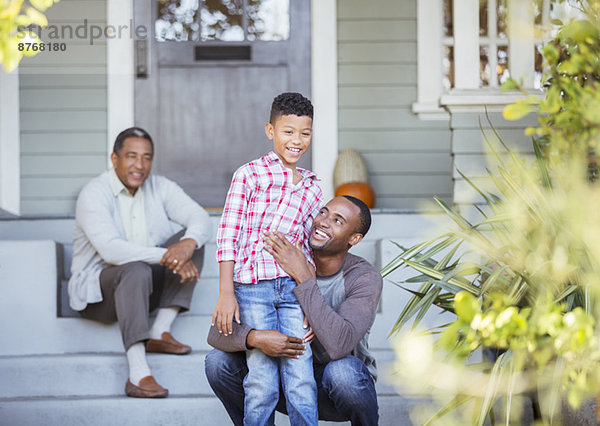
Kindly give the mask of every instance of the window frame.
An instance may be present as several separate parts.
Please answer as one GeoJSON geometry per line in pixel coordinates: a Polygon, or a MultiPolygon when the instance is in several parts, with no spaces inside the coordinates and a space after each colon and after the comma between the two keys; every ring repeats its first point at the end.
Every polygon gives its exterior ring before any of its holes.
{"type": "Polygon", "coordinates": [[[196,44],[242,44],[272,42],[284,42],[289,40],[291,29],[290,11],[291,7],[290,0],[288,0],[287,7],[287,34],[286,38],[268,40],[270,39],[248,38],[250,34],[248,30],[249,25],[248,4],[248,0],[236,0],[241,12],[241,29],[243,34],[243,38],[239,40],[228,40],[217,38],[211,38],[203,39],[202,30],[203,30],[202,21],[202,14],[205,9],[205,0],[198,0],[198,8],[196,12],[196,16],[194,22],[198,27],[197,40],[194,40],[191,36],[188,40],[157,39],[156,26],[157,21],[160,17],[160,5],[155,1],[156,13],[156,17],[153,21],[152,36],[157,43],[174,43],[190,42],[196,44]]]}
{"type": "MultiPolygon", "coordinates": [[[[453,19],[454,77],[455,87],[448,91],[444,90],[442,80],[444,74],[442,60],[443,47],[449,44],[443,33],[443,0],[417,0],[417,35],[418,39],[417,54],[418,81],[417,100],[412,106],[412,111],[424,120],[447,120],[449,116],[447,110],[450,106],[505,105],[519,98],[520,94],[502,92],[498,86],[480,87],[480,45],[488,45],[496,39],[489,36],[479,38],[479,0],[453,0],[453,15],[460,19],[453,19]]],[[[535,94],[542,94],[539,90],[533,89],[534,74],[535,46],[541,41],[534,37],[535,19],[533,6],[531,2],[519,0],[507,0],[507,20],[508,68],[511,76],[522,79],[525,87],[535,94]]],[[[498,1],[493,1],[494,6],[498,1]]]]}

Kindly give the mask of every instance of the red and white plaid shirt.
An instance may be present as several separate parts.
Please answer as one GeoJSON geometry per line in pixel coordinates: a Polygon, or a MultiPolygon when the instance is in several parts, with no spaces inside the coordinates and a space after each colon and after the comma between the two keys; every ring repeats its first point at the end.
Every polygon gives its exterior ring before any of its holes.
{"type": "Polygon", "coordinates": [[[322,200],[322,192],[316,181],[316,176],[313,172],[303,169],[297,168],[303,179],[297,184],[293,185],[293,172],[285,167],[273,151],[265,156],[244,165],[235,172],[228,193],[217,235],[217,261],[235,261],[233,281],[246,284],[286,276],[285,272],[264,248],[264,243],[261,236],[263,230],[276,230],[284,235],[293,244],[300,240],[307,258],[312,262],[312,256],[308,241],[311,225],[321,206],[322,200]]]}

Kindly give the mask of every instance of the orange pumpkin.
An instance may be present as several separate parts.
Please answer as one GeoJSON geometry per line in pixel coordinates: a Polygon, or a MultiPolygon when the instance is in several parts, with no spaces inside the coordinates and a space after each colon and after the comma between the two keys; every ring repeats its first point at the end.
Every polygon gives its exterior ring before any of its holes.
{"type": "Polygon", "coordinates": [[[362,182],[352,182],[343,184],[338,187],[335,192],[335,196],[349,195],[357,198],[364,202],[369,208],[373,208],[375,205],[375,194],[372,188],[368,183],[362,182]]]}

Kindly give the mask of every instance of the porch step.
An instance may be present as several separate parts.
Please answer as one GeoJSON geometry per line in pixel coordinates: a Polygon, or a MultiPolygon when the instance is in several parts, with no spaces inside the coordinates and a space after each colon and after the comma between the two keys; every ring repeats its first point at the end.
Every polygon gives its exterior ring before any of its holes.
{"type": "MultiPolygon", "coordinates": [[[[98,426],[115,425],[124,426],[153,425],[210,426],[232,424],[218,398],[199,395],[187,395],[185,396],[170,396],[165,399],[136,399],[123,396],[76,398],[0,399],[0,425],[63,426],[98,426]]],[[[422,397],[379,396],[380,426],[412,426],[409,415],[411,409],[417,405],[426,402],[422,397]]],[[[278,426],[290,425],[287,417],[277,412],[275,421],[278,426]]],[[[349,425],[349,422],[338,423],[326,422],[319,422],[319,426],[349,425]]]]}
{"type": "MultiPolygon", "coordinates": [[[[126,356],[122,353],[99,353],[75,354],[19,356],[4,356],[0,358],[0,400],[25,398],[32,399],[53,397],[58,398],[103,398],[123,395],[127,374],[126,356]]],[[[187,395],[206,397],[214,395],[204,374],[204,361],[207,351],[196,351],[189,355],[179,356],[160,354],[148,354],[147,359],[153,375],[161,385],[169,389],[171,396],[183,397],[187,395]]],[[[386,351],[376,352],[381,378],[377,384],[378,393],[382,395],[394,394],[395,390],[391,383],[389,374],[394,355],[386,351]]]]}
{"type": "MultiPolygon", "coordinates": [[[[204,372],[204,361],[207,351],[198,351],[186,356],[148,354],[148,362],[157,381],[169,389],[170,397],[164,400],[153,400],[128,398],[123,395],[127,371],[126,359],[123,353],[91,353],[0,357],[0,425],[104,425],[108,424],[129,425],[206,425],[229,424],[229,419],[222,405],[214,396],[207,382],[204,372]]],[[[389,351],[376,351],[381,378],[377,384],[380,405],[381,425],[410,425],[408,414],[412,407],[424,401],[418,397],[396,395],[394,388],[389,382],[393,354],[389,351]]],[[[287,416],[277,415],[277,425],[288,425],[287,416]]],[[[321,422],[321,426],[335,423],[321,422]]]]}

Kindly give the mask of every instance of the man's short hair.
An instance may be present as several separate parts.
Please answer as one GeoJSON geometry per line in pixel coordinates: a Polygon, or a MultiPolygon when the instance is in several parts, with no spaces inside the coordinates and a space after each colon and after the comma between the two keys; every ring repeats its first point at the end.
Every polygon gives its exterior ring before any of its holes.
{"type": "Polygon", "coordinates": [[[149,141],[154,151],[154,147],[152,139],[148,132],[141,128],[137,127],[131,127],[124,130],[116,137],[115,142],[113,146],[113,152],[118,156],[123,147],[125,140],[130,137],[136,137],[145,139],[149,141]]]}
{"type": "Polygon", "coordinates": [[[361,234],[365,236],[369,230],[371,225],[371,215],[369,207],[361,200],[355,197],[348,195],[342,195],[342,197],[346,198],[359,207],[360,211],[360,225],[356,232],[361,234]]]}
{"type": "Polygon", "coordinates": [[[270,117],[270,123],[274,124],[276,119],[283,115],[288,115],[307,116],[313,119],[313,106],[310,100],[299,93],[291,92],[287,92],[279,95],[274,98],[271,108],[270,117]]]}

